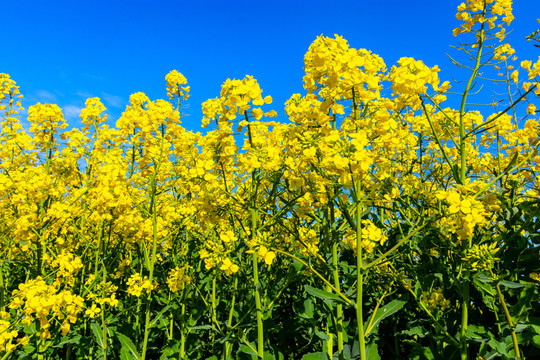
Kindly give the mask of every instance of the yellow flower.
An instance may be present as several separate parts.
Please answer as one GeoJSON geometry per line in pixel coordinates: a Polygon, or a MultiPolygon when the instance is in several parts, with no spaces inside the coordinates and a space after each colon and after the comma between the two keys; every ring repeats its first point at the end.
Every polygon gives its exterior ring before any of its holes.
{"type": "Polygon", "coordinates": [[[257,254],[260,259],[265,260],[263,261],[267,264],[265,265],[271,265],[276,256],[275,252],[271,251],[269,251],[267,247],[263,246],[260,246],[258,251],[257,254]]]}
{"type": "Polygon", "coordinates": [[[185,284],[189,284],[191,280],[190,276],[186,273],[189,268],[187,265],[181,268],[177,267],[169,272],[169,275],[167,279],[167,283],[169,288],[172,292],[177,293],[185,287],[185,284]]]}
{"type": "Polygon", "coordinates": [[[237,272],[239,269],[239,268],[235,263],[234,265],[228,257],[224,259],[220,268],[220,270],[222,270],[226,272],[224,273],[228,276],[232,274],[237,272]]]}
{"type": "Polygon", "coordinates": [[[71,327],[70,323],[68,321],[64,321],[62,325],[61,326],[61,330],[62,336],[66,336],[69,331],[71,327]]]}
{"type": "Polygon", "coordinates": [[[256,120],[260,120],[263,116],[263,113],[262,109],[258,108],[255,108],[252,110],[253,116],[256,120]]]}
{"type": "Polygon", "coordinates": [[[536,106],[532,103],[528,105],[527,110],[527,114],[534,115],[536,114],[536,106]]]}
{"type": "Polygon", "coordinates": [[[428,309],[432,312],[437,310],[444,311],[449,308],[451,304],[444,296],[441,288],[435,288],[437,289],[432,289],[431,293],[427,292],[423,292],[422,297],[422,302],[428,305],[428,309]]]}
{"type": "Polygon", "coordinates": [[[177,96],[185,101],[189,96],[190,86],[181,86],[183,85],[187,85],[187,80],[184,75],[183,75],[176,70],[172,70],[167,74],[165,78],[167,83],[167,94],[170,99],[172,99],[177,96]]]}
{"type": "Polygon", "coordinates": [[[101,311],[101,309],[100,308],[95,305],[97,304],[92,304],[92,306],[91,308],[86,310],[85,313],[87,315],[91,318],[93,318],[97,316],[101,311]]]}
{"type": "Polygon", "coordinates": [[[519,72],[518,70],[514,70],[511,75],[512,80],[517,84],[518,82],[518,78],[519,72]]]}

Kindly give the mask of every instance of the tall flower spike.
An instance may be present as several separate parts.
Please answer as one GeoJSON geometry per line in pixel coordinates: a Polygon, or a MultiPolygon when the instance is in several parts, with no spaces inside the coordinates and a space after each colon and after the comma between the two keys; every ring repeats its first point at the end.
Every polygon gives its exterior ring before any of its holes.
{"type": "Polygon", "coordinates": [[[167,74],[165,78],[167,83],[167,94],[170,99],[174,99],[178,95],[179,99],[186,100],[189,96],[190,86],[187,86],[187,80],[185,76],[176,70],[172,70],[167,74]]]}

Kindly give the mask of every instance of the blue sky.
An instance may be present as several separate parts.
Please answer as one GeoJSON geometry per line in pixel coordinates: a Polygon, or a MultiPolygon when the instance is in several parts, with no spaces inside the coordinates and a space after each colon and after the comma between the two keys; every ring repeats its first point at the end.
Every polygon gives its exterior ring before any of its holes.
{"type": "MultiPolygon", "coordinates": [[[[109,111],[109,124],[113,125],[127,105],[130,94],[141,91],[153,99],[166,98],[165,75],[175,68],[187,77],[192,90],[183,124],[188,130],[201,131],[201,102],[218,96],[222,83],[228,78],[241,78],[250,74],[257,79],[265,95],[272,95],[274,104],[265,106],[265,110],[276,109],[280,121],[285,121],[284,102],[294,93],[302,93],[303,57],[312,41],[319,35],[332,36],[336,33],[348,40],[351,47],[368,49],[383,57],[388,68],[401,57],[406,56],[422,60],[429,66],[438,65],[442,70],[439,75],[444,80],[451,80],[457,71],[445,54],[457,55],[450,46],[468,38],[452,37],[452,29],[458,25],[455,15],[459,1],[442,0],[388,1],[271,1],[258,3],[251,1],[116,1],[112,0],[74,1],[14,1],[2,0],[1,5],[3,30],[0,72],[8,73],[18,84],[25,97],[23,103],[26,108],[38,102],[59,104],[70,126],[81,127],[78,115],[87,97],[99,96],[109,111]]],[[[539,27],[536,18],[540,17],[540,0],[519,0],[514,3],[514,32],[508,37],[520,60],[538,60],[540,50],[523,38],[539,27]]]]}

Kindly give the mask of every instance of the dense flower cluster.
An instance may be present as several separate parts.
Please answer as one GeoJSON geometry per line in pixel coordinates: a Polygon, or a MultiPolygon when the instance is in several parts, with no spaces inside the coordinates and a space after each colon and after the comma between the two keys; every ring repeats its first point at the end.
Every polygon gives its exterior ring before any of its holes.
{"type": "Polygon", "coordinates": [[[59,290],[53,286],[47,284],[43,278],[39,277],[35,279],[19,285],[18,289],[13,291],[12,298],[9,308],[20,311],[23,317],[22,323],[29,325],[33,323],[36,318],[39,321],[41,338],[48,338],[52,336],[50,332],[52,324],[51,322],[59,322],[62,335],[65,336],[72,326],[77,320],[77,315],[84,310],[83,297],[74,294],[68,290],[59,290]]]}
{"type": "Polygon", "coordinates": [[[463,23],[453,33],[472,33],[478,37],[467,53],[477,52],[477,63],[457,110],[450,102],[450,82],[442,79],[440,68],[406,56],[388,68],[381,57],[365,49],[355,49],[341,36],[315,38],[304,57],[304,94],[293,94],[285,105],[285,122],[269,121],[278,115],[254,76],[224,81],[219,96],[202,103],[202,125],[212,127],[205,135],[183,129],[181,107],[191,91],[186,78],[175,69],[165,76],[167,100],[153,100],[143,93],[135,93],[113,126],[99,97],[88,99],[80,114],[82,129],[69,129],[59,105],[39,103],[28,108],[27,127],[19,117],[22,96],[16,83],[6,74],[0,74],[0,242],[0,356],[11,356],[20,350],[60,359],[74,350],[80,358],[100,358],[129,353],[152,359],[180,354],[180,358],[210,358],[222,350],[222,359],[244,354],[301,359],[308,351],[332,358],[363,357],[345,353],[350,349],[381,350],[386,358],[405,358],[412,354],[427,354],[436,359],[460,352],[462,360],[472,351],[485,358],[496,357],[503,344],[518,356],[517,338],[524,343],[538,336],[528,319],[539,315],[531,299],[538,294],[537,234],[540,158],[540,128],[536,113],[540,59],[523,60],[519,69],[513,68],[514,48],[502,41],[513,18],[511,0],[468,0],[458,7],[457,19],[463,23]],[[498,81],[519,97],[498,100],[490,107],[475,107],[469,98],[474,81],[490,83],[477,73],[483,60],[497,71],[506,66],[507,79],[498,81]],[[522,306],[519,313],[508,314],[507,299],[522,306]],[[479,319],[486,319],[485,336],[476,334],[479,319]],[[406,307],[391,325],[382,320],[406,307]],[[86,347],[76,350],[72,344],[83,340],[86,347]],[[395,334],[394,342],[385,340],[386,332],[395,334]],[[493,49],[485,56],[485,46],[493,49]]]}
{"type": "Polygon", "coordinates": [[[426,304],[428,308],[431,312],[439,311],[443,311],[443,312],[451,306],[450,300],[445,299],[441,288],[436,288],[438,289],[433,289],[429,292],[423,292],[422,298],[422,302],[426,304]]]}

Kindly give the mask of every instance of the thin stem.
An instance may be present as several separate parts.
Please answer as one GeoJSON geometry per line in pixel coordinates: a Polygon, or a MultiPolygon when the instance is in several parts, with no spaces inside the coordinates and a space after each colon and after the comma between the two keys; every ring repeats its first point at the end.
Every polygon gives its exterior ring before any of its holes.
{"type": "Polygon", "coordinates": [[[496,285],[496,289],[499,300],[500,301],[504,311],[506,319],[510,329],[511,329],[511,335],[515,352],[517,358],[520,358],[520,352],[517,338],[515,330],[515,324],[514,324],[512,319],[500,288],[500,284],[498,282],[496,285]]]}
{"type": "Polygon", "coordinates": [[[346,302],[346,304],[350,305],[354,302],[353,301],[349,299],[346,295],[341,292],[333,285],[323,276],[318,272],[309,264],[303,260],[296,256],[290,253],[277,249],[272,249],[274,252],[288,256],[298,261],[308,268],[310,272],[311,272],[321,279],[324,283],[330,287],[336,294],[337,295],[346,302]]]}
{"type": "MultiPolygon", "coordinates": [[[[216,308],[217,310],[216,291],[216,275],[214,272],[214,275],[212,279],[212,290],[211,295],[212,313],[211,311],[212,317],[212,323],[216,325],[216,329],[219,325],[218,324],[217,317],[217,313],[216,308]]],[[[211,341],[213,342],[215,338],[215,332],[211,332],[211,341]]]]}
{"type": "Polygon", "coordinates": [[[357,267],[357,283],[356,310],[358,333],[358,338],[360,346],[360,356],[361,360],[366,360],[366,349],[363,316],[363,285],[364,271],[362,255],[362,228],[361,219],[362,207],[358,203],[356,216],[357,220],[356,239],[357,245],[356,249],[357,267]]]}
{"type": "MultiPolygon", "coordinates": [[[[337,335],[338,355],[340,360],[343,359],[343,304],[336,304],[336,327],[337,335]]],[[[334,286],[338,289],[340,289],[339,271],[338,256],[337,252],[338,244],[336,241],[332,245],[333,274],[334,282],[334,286]]]]}
{"type": "Polygon", "coordinates": [[[186,310],[186,306],[185,301],[182,303],[181,312],[181,317],[182,321],[180,349],[180,359],[184,359],[185,357],[185,350],[186,336],[184,326],[185,328],[184,322],[184,318],[186,310]]]}
{"type": "MultiPolygon", "coordinates": [[[[466,157],[466,136],[464,120],[465,114],[465,107],[468,95],[480,67],[485,33],[484,32],[484,23],[482,23],[478,39],[478,50],[476,56],[476,63],[463,94],[460,109],[460,149],[459,153],[461,162],[459,177],[461,184],[466,184],[466,179],[467,162],[466,157]]],[[[462,284],[461,321],[460,352],[461,360],[468,360],[468,348],[467,337],[469,298],[470,285],[466,279],[462,284]]],[[[486,4],[484,3],[483,15],[485,16],[486,10],[486,4]]],[[[470,241],[467,243],[470,248],[470,241]]]]}
{"type": "MultiPolygon", "coordinates": [[[[262,358],[264,357],[264,335],[263,320],[261,302],[259,287],[260,287],[258,269],[258,256],[255,251],[252,256],[252,260],[254,283],[254,292],[256,309],[257,327],[257,352],[259,357],[262,358]]],[[[257,228],[257,211],[254,207],[251,210],[251,217],[252,223],[251,236],[255,236],[257,228]]]]}
{"type": "Polygon", "coordinates": [[[141,360],[145,360],[149,335],[151,325],[150,320],[151,305],[154,268],[156,260],[157,244],[158,233],[157,230],[158,226],[157,221],[157,190],[158,176],[162,161],[164,150],[164,136],[165,130],[162,125],[161,131],[160,148],[159,157],[157,161],[154,161],[154,171],[150,180],[150,202],[149,211],[151,211],[153,228],[152,245],[152,249],[151,256],[146,265],[149,271],[148,281],[150,282],[150,288],[147,293],[145,315],[145,325],[143,345],[141,356],[141,360]]]}
{"type": "MultiPolygon", "coordinates": [[[[232,296],[231,303],[227,325],[227,330],[231,329],[234,313],[236,297],[236,293],[238,285],[238,278],[236,275],[234,278],[233,288],[234,288],[232,296]]],[[[231,344],[228,340],[226,343],[225,341],[224,348],[223,359],[227,359],[229,355],[229,351],[231,344]]]]}
{"type": "Polygon", "coordinates": [[[462,360],[467,360],[468,358],[467,330],[468,320],[469,298],[469,293],[470,287],[468,282],[464,282],[462,289],[462,299],[461,303],[462,313],[461,322],[460,345],[460,352],[462,360]]]}

